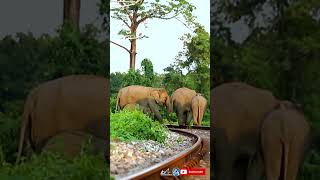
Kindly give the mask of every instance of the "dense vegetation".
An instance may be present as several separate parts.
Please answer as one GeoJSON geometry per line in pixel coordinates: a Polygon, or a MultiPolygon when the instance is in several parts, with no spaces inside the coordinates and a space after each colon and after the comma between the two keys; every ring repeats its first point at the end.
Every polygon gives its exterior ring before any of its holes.
{"type": "Polygon", "coordinates": [[[132,111],[132,112],[124,110],[118,113],[111,113],[110,118],[110,136],[111,140],[119,140],[123,141],[130,140],[128,141],[135,140],[153,140],[159,142],[164,142],[166,138],[166,133],[167,129],[157,121],[155,121],[150,118],[140,110],[132,111]]]}
{"type": "Polygon", "coordinates": [[[286,99],[301,104],[306,115],[313,129],[313,143],[300,174],[299,179],[315,180],[320,178],[320,112],[319,114],[320,100],[320,70],[320,28],[319,13],[320,5],[319,1],[293,0],[295,1],[262,1],[258,0],[250,1],[239,1],[239,3],[226,3],[222,0],[216,1],[212,4],[215,10],[212,14],[212,47],[211,51],[213,56],[214,73],[212,77],[212,88],[224,82],[237,81],[243,81],[258,87],[267,89],[273,92],[274,95],[280,99],[286,99]],[[243,41],[236,41],[236,39],[232,34],[235,30],[240,28],[241,24],[248,28],[248,32],[238,32],[237,36],[246,37],[243,41]],[[262,10],[267,7],[270,10],[262,10]]]}
{"type": "Polygon", "coordinates": [[[106,174],[106,165],[102,156],[96,157],[84,154],[73,160],[67,159],[59,155],[51,154],[35,155],[32,158],[17,166],[12,165],[16,158],[17,147],[20,130],[20,124],[24,101],[29,91],[40,83],[67,75],[74,74],[94,74],[106,77],[108,76],[109,66],[108,60],[109,52],[109,45],[108,41],[97,41],[98,30],[90,24],[79,32],[70,26],[66,25],[59,29],[56,36],[43,35],[36,39],[31,33],[27,34],[19,33],[14,36],[7,36],[0,40],[0,144],[0,179],[6,179],[7,176],[14,175],[38,179],[43,179],[43,177],[63,179],[86,179],[91,176],[94,179],[102,179],[106,174]]]}

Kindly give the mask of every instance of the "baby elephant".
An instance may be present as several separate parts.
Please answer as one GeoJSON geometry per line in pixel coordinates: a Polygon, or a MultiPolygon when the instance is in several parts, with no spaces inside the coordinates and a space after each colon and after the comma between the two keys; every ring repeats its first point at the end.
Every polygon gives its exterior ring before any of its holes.
{"type": "Polygon", "coordinates": [[[130,104],[125,105],[123,109],[124,110],[134,111],[135,110],[140,110],[138,109],[143,110],[141,111],[145,114],[149,114],[147,115],[153,116],[153,114],[150,108],[145,106],[134,103],[130,103],[130,104]]]}
{"type": "Polygon", "coordinates": [[[302,163],[309,143],[310,133],[310,127],[303,114],[299,107],[288,101],[283,101],[274,111],[270,112],[264,121],[261,127],[261,144],[262,152],[267,180],[276,180],[280,179],[285,180],[295,180],[297,176],[299,168],[302,163]]]}
{"type": "Polygon", "coordinates": [[[199,125],[199,127],[202,123],[202,121],[205,109],[206,109],[207,101],[200,93],[197,93],[196,96],[193,97],[191,101],[192,109],[193,119],[194,125],[199,125]]]}

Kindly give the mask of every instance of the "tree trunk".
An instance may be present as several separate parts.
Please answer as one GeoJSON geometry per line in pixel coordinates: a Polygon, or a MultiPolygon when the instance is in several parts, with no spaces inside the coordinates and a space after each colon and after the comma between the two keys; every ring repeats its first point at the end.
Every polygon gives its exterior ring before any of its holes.
{"type": "Polygon", "coordinates": [[[136,48],[137,42],[136,36],[137,32],[138,24],[137,19],[138,15],[137,14],[137,10],[135,10],[132,15],[130,30],[132,36],[133,35],[132,39],[130,41],[131,45],[130,50],[130,69],[131,69],[135,70],[136,56],[137,52],[136,53],[137,46],[136,48]]]}
{"type": "Polygon", "coordinates": [[[135,70],[136,56],[137,52],[136,54],[136,41],[137,41],[136,39],[132,39],[131,41],[130,56],[130,69],[131,69],[135,70]]]}
{"type": "Polygon", "coordinates": [[[79,29],[80,11],[80,7],[81,1],[79,0],[64,0],[63,24],[70,23],[73,25],[78,29],[79,29]]]}

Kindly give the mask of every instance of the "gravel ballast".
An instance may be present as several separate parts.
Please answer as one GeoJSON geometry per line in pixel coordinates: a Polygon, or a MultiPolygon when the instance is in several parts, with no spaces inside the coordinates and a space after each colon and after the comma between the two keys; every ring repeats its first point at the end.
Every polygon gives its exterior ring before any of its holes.
{"type": "Polygon", "coordinates": [[[163,161],[189,148],[195,143],[196,139],[182,135],[176,132],[168,131],[166,140],[163,144],[150,140],[145,140],[125,142],[115,142],[111,141],[110,148],[110,171],[112,177],[119,178],[124,177],[147,168],[153,165],[163,161]]]}

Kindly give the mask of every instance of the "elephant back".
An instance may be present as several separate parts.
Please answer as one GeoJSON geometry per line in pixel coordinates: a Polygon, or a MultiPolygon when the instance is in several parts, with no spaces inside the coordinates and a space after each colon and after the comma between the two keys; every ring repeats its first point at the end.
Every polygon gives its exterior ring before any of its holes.
{"type": "Polygon", "coordinates": [[[179,105],[182,106],[186,106],[191,107],[191,102],[193,97],[197,95],[196,91],[190,89],[185,87],[183,87],[174,91],[171,96],[171,99],[173,103],[173,107],[174,105],[175,107],[179,105]]]}
{"type": "Polygon", "coordinates": [[[250,147],[254,149],[256,145],[259,131],[260,121],[264,118],[265,114],[272,110],[277,104],[278,100],[274,97],[272,93],[266,90],[260,89],[244,83],[238,82],[232,82],[223,84],[213,89],[211,94],[212,98],[213,112],[213,123],[215,128],[219,129],[223,129],[226,134],[227,138],[230,142],[236,142],[243,138],[244,147],[246,148],[250,147]]]}

